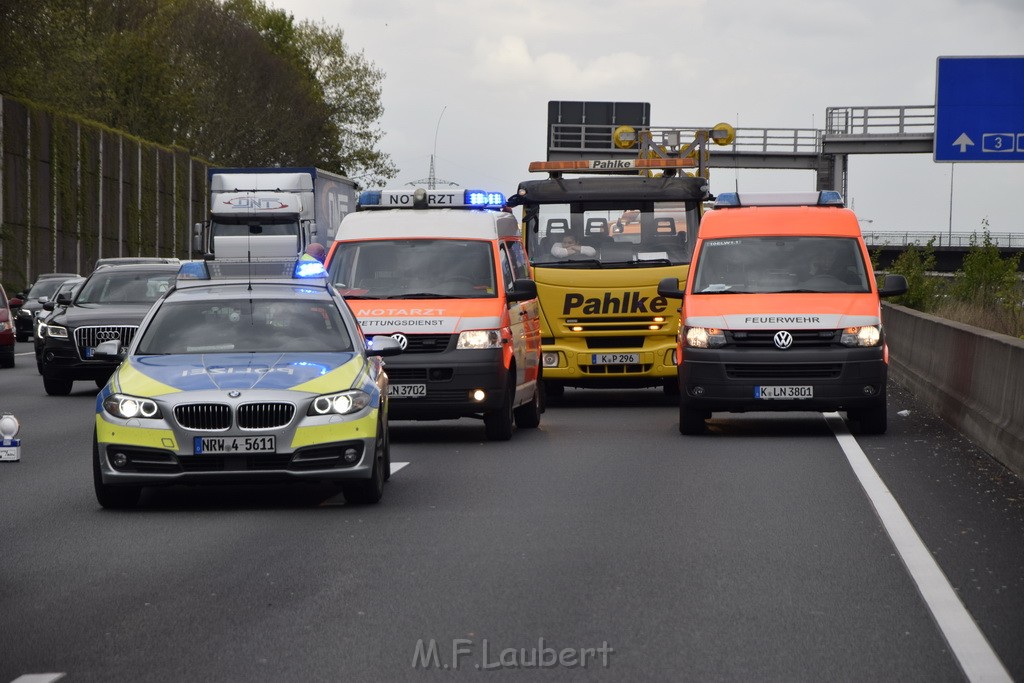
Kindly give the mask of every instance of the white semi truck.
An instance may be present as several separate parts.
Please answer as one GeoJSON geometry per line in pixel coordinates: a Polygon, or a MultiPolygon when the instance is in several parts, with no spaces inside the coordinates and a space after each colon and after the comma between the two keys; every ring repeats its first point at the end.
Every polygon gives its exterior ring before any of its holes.
{"type": "Polygon", "coordinates": [[[214,253],[214,237],[249,235],[295,235],[297,252],[302,252],[312,241],[330,247],[342,218],[356,207],[356,183],[348,178],[312,167],[294,168],[271,167],[267,168],[209,168],[210,205],[208,220],[194,226],[193,251],[202,254],[214,253]]]}

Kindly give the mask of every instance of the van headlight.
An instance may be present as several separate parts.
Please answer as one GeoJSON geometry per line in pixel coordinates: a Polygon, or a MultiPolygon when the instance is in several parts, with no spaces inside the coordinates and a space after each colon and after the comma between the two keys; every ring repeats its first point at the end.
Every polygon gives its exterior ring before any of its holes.
{"type": "Polygon", "coordinates": [[[457,349],[491,349],[500,348],[502,343],[500,331],[496,330],[468,330],[460,333],[457,343],[457,349]]]}
{"type": "Polygon", "coordinates": [[[719,348],[725,346],[726,342],[725,334],[721,329],[715,328],[693,327],[685,327],[685,337],[687,346],[694,348],[719,348]]]}
{"type": "Polygon", "coordinates": [[[862,326],[860,327],[850,327],[843,330],[841,338],[841,344],[851,347],[871,347],[879,345],[881,338],[880,326],[862,326]]]}
{"type": "Polygon", "coordinates": [[[114,416],[123,419],[141,418],[152,419],[161,419],[161,412],[156,402],[150,399],[115,393],[103,400],[103,407],[105,411],[114,416]]]}
{"type": "Polygon", "coordinates": [[[358,412],[370,404],[371,398],[367,393],[360,390],[349,390],[347,391],[317,396],[311,403],[307,412],[307,416],[328,415],[345,415],[358,412]]]}

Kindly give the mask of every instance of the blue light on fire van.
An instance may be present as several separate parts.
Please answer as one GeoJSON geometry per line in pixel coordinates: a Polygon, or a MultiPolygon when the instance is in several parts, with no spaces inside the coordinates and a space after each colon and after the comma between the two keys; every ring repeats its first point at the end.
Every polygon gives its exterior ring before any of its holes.
{"type": "Polygon", "coordinates": [[[489,206],[500,207],[504,205],[506,200],[505,196],[501,193],[478,190],[465,190],[464,197],[464,203],[469,206],[478,206],[485,207],[489,206]]]}

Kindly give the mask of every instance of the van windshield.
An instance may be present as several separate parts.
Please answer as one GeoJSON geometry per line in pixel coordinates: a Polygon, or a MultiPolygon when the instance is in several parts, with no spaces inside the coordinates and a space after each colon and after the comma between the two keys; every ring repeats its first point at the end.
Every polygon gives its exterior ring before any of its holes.
{"type": "Polygon", "coordinates": [[[692,294],[838,292],[865,293],[870,291],[868,270],[858,241],[854,238],[777,236],[773,237],[744,237],[706,240],[696,258],[696,268],[692,294]]]}
{"type": "Polygon", "coordinates": [[[329,265],[329,276],[345,298],[391,299],[416,298],[495,298],[498,290],[496,281],[492,243],[481,240],[431,239],[374,240],[338,243],[329,265]]]}

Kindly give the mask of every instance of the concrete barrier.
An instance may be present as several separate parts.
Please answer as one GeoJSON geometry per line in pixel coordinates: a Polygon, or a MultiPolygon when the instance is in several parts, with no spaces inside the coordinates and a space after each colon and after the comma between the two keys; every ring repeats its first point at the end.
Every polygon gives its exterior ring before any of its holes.
{"type": "Polygon", "coordinates": [[[926,314],[898,305],[883,303],[883,322],[890,351],[889,374],[893,380],[911,392],[921,401],[1020,477],[1024,477],[1024,341],[926,314]]]}

